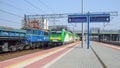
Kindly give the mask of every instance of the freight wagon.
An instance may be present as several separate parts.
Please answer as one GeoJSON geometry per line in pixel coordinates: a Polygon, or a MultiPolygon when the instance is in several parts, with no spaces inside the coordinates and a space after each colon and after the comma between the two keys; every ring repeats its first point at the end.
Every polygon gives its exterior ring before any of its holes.
{"type": "Polygon", "coordinates": [[[23,43],[21,42],[25,40],[26,30],[22,30],[12,29],[8,29],[0,28],[0,52],[14,51],[18,50],[22,50],[24,46],[22,46],[23,43]]]}
{"type": "Polygon", "coordinates": [[[49,31],[40,30],[32,29],[19,30],[15,29],[8,29],[0,28],[0,52],[4,52],[13,51],[27,49],[40,47],[44,47],[48,46],[49,40],[49,31]]]}

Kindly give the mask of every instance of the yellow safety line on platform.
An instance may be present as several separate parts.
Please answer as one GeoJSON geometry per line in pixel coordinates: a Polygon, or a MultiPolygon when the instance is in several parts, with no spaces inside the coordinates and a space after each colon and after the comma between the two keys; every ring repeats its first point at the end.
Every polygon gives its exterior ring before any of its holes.
{"type": "Polygon", "coordinates": [[[48,63],[41,68],[47,68],[51,66],[53,64],[60,59],[65,55],[71,51],[72,49],[73,51],[73,49],[75,46],[69,50],[65,52],[61,55],[56,58],[49,63],[48,63]]]}
{"type": "Polygon", "coordinates": [[[68,47],[72,46],[76,43],[70,45],[59,49],[51,52],[48,52],[48,53],[37,56],[24,60],[11,65],[4,67],[7,68],[23,68],[23,67],[33,63],[46,57],[53,54],[65,49],[68,47]]]}

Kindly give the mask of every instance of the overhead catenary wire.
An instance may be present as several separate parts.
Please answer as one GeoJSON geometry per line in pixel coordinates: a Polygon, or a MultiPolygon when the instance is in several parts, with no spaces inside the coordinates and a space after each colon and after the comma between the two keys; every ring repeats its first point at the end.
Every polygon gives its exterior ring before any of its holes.
{"type": "Polygon", "coordinates": [[[28,13],[30,12],[23,10],[25,9],[19,8],[13,5],[6,2],[0,1],[2,3],[10,7],[14,8],[19,11],[21,12],[22,9],[22,12],[27,12],[28,13]]]}
{"type": "MultiPolygon", "coordinates": [[[[6,5],[10,7],[12,7],[15,8],[16,10],[22,10],[23,9],[18,8],[6,2],[2,2],[3,3],[6,5]]],[[[0,1],[1,2],[1,1],[0,1]]]]}
{"type": "Polygon", "coordinates": [[[21,16],[10,12],[0,9],[0,12],[2,12],[15,16],[22,18],[24,17],[21,16]]]}
{"type": "Polygon", "coordinates": [[[54,13],[54,10],[45,3],[43,1],[39,0],[38,1],[46,7],[53,13],[54,13]]]}
{"type": "Polygon", "coordinates": [[[12,23],[18,24],[18,22],[13,21],[6,19],[0,18],[0,20],[12,23]]]}
{"type": "Polygon", "coordinates": [[[26,0],[24,0],[25,2],[32,6],[32,7],[37,9],[44,13],[45,12],[41,9],[37,7],[33,4],[30,2],[26,0]]]}

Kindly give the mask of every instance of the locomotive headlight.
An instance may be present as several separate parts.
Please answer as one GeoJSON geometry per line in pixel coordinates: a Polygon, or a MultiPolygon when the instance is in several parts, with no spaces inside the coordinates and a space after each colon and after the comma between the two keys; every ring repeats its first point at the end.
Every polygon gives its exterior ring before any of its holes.
{"type": "Polygon", "coordinates": [[[61,38],[58,38],[58,40],[61,40],[61,38]]]}
{"type": "Polygon", "coordinates": [[[53,38],[50,38],[50,40],[53,40],[53,38]]]}
{"type": "Polygon", "coordinates": [[[61,38],[50,38],[50,40],[61,40],[61,38]]]}

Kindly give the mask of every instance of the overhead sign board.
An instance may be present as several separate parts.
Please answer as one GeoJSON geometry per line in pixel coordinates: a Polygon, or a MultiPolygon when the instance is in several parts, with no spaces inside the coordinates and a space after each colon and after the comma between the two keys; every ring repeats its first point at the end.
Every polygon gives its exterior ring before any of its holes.
{"type": "Polygon", "coordinates": [[[76,23],[83,22],[87,22],[87,17],[83,16],[79,16],[81,17],[68,17],[68,22],[71,23],[72,22],[76,23]]]}
{"type": "Polygon", "coordinates": [[[110,14],[93,14],[95,15],[90,15],[90,22],[110,22],[110,14]]]}
{"type": "Polygon", "coordinates": [[[88,35],[87,33],[88,37],[88,39],[87,43],[88,41],[87,46],[88,50],[90,46],[90,30],[89,26],[90,22],[110,22],[110,14],[92,14],[88,13],[88,14],[74,15],[68,15],[68,22],[70,23],[74,23],[87,22],[88,24],[88,28],[87,26],[88,30],[88,35]]]}
{"type": "Polygon", "coordinates": [[[89,15],[90,20],[89,18],[90,22],[110,22],[110,14],[82,14],[84,15],[80,14],[82,15],[68,15],[68,23],[78,23],[85,22],[83,23],[87,22],[88,17],[89,15]]]}

